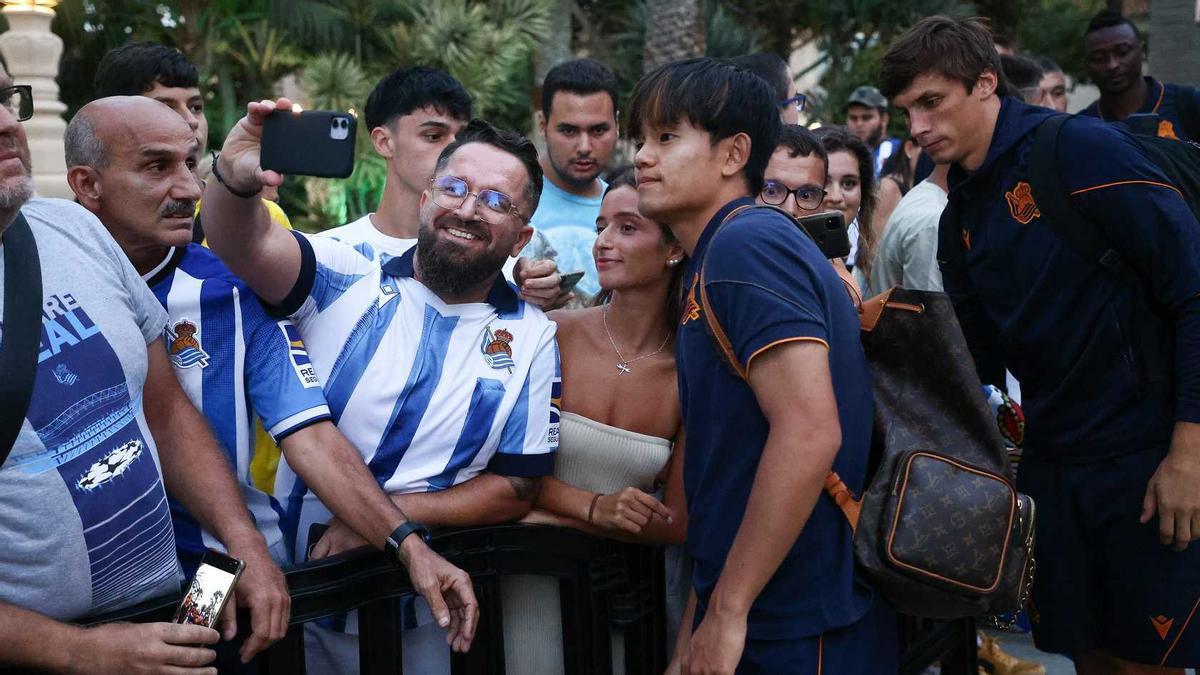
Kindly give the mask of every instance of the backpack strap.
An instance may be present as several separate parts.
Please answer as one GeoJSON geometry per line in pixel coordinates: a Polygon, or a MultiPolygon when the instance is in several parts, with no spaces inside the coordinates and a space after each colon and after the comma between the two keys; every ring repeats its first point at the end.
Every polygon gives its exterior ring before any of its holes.
{"type": "MultiPolygon", "coordinates": [[[[748,383],[748,371],[742,367],[735,354],[731,343],[708,299],[704,274],[704,258],[700,259],[695,283],[699,288],[699,293],[693,293],[693,298],[698,298],[705,321],[706,331],[726,363],[738,378],[748,383]]],[[[853,532],[857,526],[861,509],[861,501],[855,499],[849,488],[836,472],[831,470],[825,479],[823,486],[825,491],[835,502],[846,518],[853,532]]],[[[794,220],[791,214],[775,206],[753,205],[745,205],[736,208],[729,213],[721,223],[710,241],[710,246],[714,244],[718,234],[735,216],[754,208],[769,208],[780,212],[794,220]]],[[[857,295],[855,285],[847,284],[847,290],[853,301],[857,295]]],[[[846,285],[846,280],[839,272],[839,276],[846,285]]]]}
{"type": "Polygon", "coordinates": [[[1200,143],[1200,90],[1192,87],[1179,86],[1177,90],[1176,108],[1184,131],[1192,142],[1200,143]]]}
{"type": "Polygon", "coordinates": [[[1039,124],[1035,132],[1027,163],[1032,192],[1038,209],[1044,220],[1066,244],[1087,261],[1098,264],[1132,287],[1141,288],[1140,280],[1135,272],[1118,252],[1112,248],[1097,227],[1081,213],[1071,199],[1068,189],[1062,180],[1058,155],[1058,142],[1062,127],[1074,116],[1062,114],[1053,116],[1039,124]]]}
{"type": "Polygon", "coordinates": [[[0,407],[0,467],[4,464],[19,434],[30,404],[36,375],[38,349],[41,333],[42,284],[40,262],[35,239],[25,218],[18,209],[16,217],[3,233],[4,286],[3,331],[0,341],[0,401],[5,401],[0,407]]]}

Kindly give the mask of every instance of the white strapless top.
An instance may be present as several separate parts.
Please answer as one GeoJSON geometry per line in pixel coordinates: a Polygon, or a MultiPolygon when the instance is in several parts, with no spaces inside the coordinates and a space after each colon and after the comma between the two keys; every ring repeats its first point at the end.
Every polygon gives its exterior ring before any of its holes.
{"type": "Polygon", "coordinates": [[[555,477],[564,482],[584,490],[609,494],[631,486],[649,493],[654,491],[654,480],[669,460],[672,444],[670,440],[638,433],[603,424],[577,414],[563,411],[560,420],[560,443],[556,458],[555,477]]]}

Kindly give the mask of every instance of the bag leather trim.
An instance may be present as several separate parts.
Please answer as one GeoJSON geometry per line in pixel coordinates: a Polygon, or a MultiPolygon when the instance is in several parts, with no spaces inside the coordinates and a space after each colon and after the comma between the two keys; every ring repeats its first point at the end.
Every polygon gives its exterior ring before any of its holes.
{"type": "Polygon", "coordinates": [[[968,465],[943,455],[927,451],[914,451],[904,461],[903,477],[893,492],[899,497],[884,549],[889,561],[896,566],[924,576],[934,578],[945,583],[974,592],[985,594],[994,592],[1003,581],[1006,562],[1013,538],[1012,530],[1017,508],[1017,494],[1011,483],[1000,476],[968,465]],[[992,584],[986,588],[964,583],[916,566],[900,560],[893,555],[893,543],[903,509],[904,499],[913,461],[919,457],[926,457],[950,464],[960,469],[1003,484],[1009,495],[1009,516],[1005,531],[1005,539],[1000,558],[996,566],[996,575],[992,584]]]}

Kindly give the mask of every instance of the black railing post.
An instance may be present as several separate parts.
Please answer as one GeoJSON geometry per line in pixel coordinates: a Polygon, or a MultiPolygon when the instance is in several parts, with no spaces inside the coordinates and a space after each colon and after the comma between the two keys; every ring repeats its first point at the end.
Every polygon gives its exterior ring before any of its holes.
{"type": "Polygon", "coordinates": [[[397,597],[371,602],[358,610],[360,675],[393,675],[403,672],[402,640],[400,601],[397,597]]]}
{"type": "Polygon", "coordinates": [[[264,653],[263,658],[267,675],[306,675],[304,636],[304,624],[294,624],[288,627],[287,635],[264,653]]]}

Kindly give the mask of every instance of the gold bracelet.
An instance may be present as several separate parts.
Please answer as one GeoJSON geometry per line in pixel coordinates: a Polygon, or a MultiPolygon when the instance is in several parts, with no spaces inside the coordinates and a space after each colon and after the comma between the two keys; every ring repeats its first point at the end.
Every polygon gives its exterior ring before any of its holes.
{"type": "Polygon", "coordinates": [[[592,499],[591,502],[588,513],[587,522],[590,524],[594,524],[593,519],[595,509],[599,499],[604,495],[601,493],[596,493],[592,499]]]}

